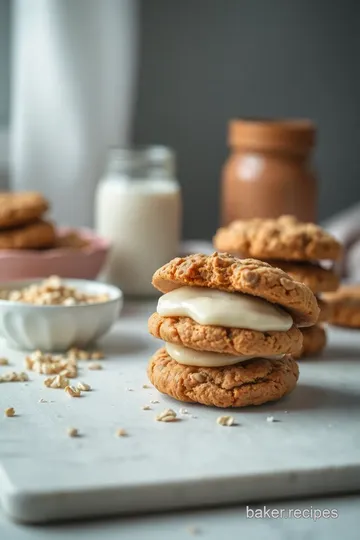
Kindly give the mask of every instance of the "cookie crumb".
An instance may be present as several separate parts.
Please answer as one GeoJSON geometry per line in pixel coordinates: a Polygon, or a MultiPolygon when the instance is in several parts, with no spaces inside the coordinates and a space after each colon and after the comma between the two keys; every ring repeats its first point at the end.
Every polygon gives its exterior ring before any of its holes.
{"type": "Polygon", "coordinates": [[[71,427],[67,429],[67,433],[69,437],[78,437],[79,435],[78,429],[73,427],[71,427]]]}
{"type": "Polygon", "coordinates": [[[44,385],[49,388],[58,389],[65,389],[69,384],[69,380],[65,377],[64,376],[59,374],[53,377],[49,377],[44,380],[44,385]]]}
{"type": "Polygon", "coordinates": [[[102,370],[103,368],[101,364],[96,362],[92,362],[88,365],[88,369],[93,370],[102,370]]]}
{"type": "Polygon", "coordinates": [[[91,359],[96,360],[104,359],[105,357],[105,355],[103,351],[99,350],[95,351],[94,350],[91,354],[91,359]]]}
{"type": "Polygon", "coordinates": [[[154,404],[158,404],[161,402],[158,400],[150,400],[150,403],[154,404]]]}
{"type": "Polygon", "coordinates": [[[275,418],[272,416],[268,416],[266,419],[267,422],[275,422],[275,418]]]}
{"type": "Polygon", "coordinates": [[[9,362],[7,358],[0,358],[0,366],[5,366],[9,365],[9,362]]]}
{"type": "Polygon", "coordinates": [[[218,425],[226,426],[230,427],[230,426],[234,425],[235,420],[233,416],[219,416],[216,421],[218,425]]]}
{"type": "Polygon", "coordinates": [[[122,428],[119,428],[116,432],[116,436],[119,437],[126,437],[128,434],[126,430],[122,428]]]}
{"type": "Polygon", "coordinates": [[[160,414],[156,416],[156,421],[167,422],[171,422],[176,421],[176,419],[177,415],[175,411],[171,409],[165,409],[165,410],[160,413],[160,414]]]}
{"type": "Polygon", "coordinates": [[[5,382],[25,382],[29,380],[29,379],[28,375],[24,372],[7,372],[0,376],[0,383],[5,382]]]}
{"type": "Polygon", "coordinates": [[[189,414],[188,410],[186,408],[182,407],[179,409],[179,413],[183,415],[185,415],[189,414]]]}
{"type": "Polygon", "coordinates": [[[150,389],[153,387],[147,384],[143,384],[142,387],[144,389],[150,389]]]}
{"type": "Polygon", "coordinates": [[[201,533],[201,531],[198,527],[194,526],[190,526],[188,527],[187,528],[187,532],[191,535],[197,535],[201,533]]]}
{"type": "Polygon", "coordinates": [[[148,405],[144,405],[143,407],[142,405],[142,410],[151,410],[151,407],[148,405]]]}
{"type": "Polygon", "coordinates": [[[88,384],[84,382],[78,382],[77,386],[77,390],[84,391],[89,391],[91,390],[91,386],[88,384]]]}
{"type": "Polygon", "coordinates": [[[5,409],[4,413],[6,417],[14,417],[15,415],[15,409],[12,407],[8,407],[10,408],[5,409]]]}
{"type": "Polygon", "coordinates": [[[76,398],[81,397],[81,391],[75,388],[76,387],[70,386],[69,385],[64,388],[65,392],[70,396],[76,398]]]}

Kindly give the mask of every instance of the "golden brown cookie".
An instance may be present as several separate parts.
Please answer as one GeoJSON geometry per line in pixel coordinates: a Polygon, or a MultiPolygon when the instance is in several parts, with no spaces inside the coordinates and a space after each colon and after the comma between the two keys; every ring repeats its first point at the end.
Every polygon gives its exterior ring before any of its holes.
{"type": "Polygon", "coordinates": [[[253,257],[265,260],[269,259],[294,260],[304,261],[325,259],[336,260],[341,256],[341,246],[337,240],[320,227],[312,223],[302,223],[292,216],[282,216],[277,219],[265,219],[241,220],[235,221],[228,226],[218,230],[213,240],[215,248],[222,251],[240,254],[245,257],[253,257]]]}
{"type": "Polygon", "coordinates": [[[169,356],[164,348],[156,352],[150,360],[148,367],[148,376],[153,385],[161,392],[181,401],[200,403],[206,405],[220,407],[242,407],[261,404],[279,399],[293,390],[296,384],[299,373],[297,363],[290,357],[285,357],[280,360],[255,359],[229,366],[216,368],[211,368],[187,366],[178,363],[169,356]]]}
{"type": "Polygon", "coordinates": [[[315,325],[312,327],[306,328],[302,330],[303,336],[303,348],[299,354],[293,356],[298,359],[309,356],[316,355],[320,354],[325,347],[327,341],[326,337],[326,333],[322,325],[315,325]]]}
{"type": "Polygon", "coordinates": [[[316,294],[318,293],[332,291],[336,290],[339,286],[340,280],[338,275],[334,271],[323,268],[318,264],[307,262],[296,262],[273,260],[274,261],[269,261],[272,265],[282,269],[295,280],[305,284],[316,294]]]}
{"type": "Polygon", "coordinates": [[[39,220],[35,222],[23,227],[15,229],[11,229],[0,231],[0,249],[27,249],[48,248],[54,246],[56,239],[56,235],[54,227],[50,222],[39,220]]]}
{"type": "Polygon", "coordinates": [[[41,217],[48,209],[49,205],[45,198],[40,193],[32,192],[0,192],[0,228],[7,228],[16,227],[33,221],[41,217]]]}
{"type": "Polygon", "coordinates": [[[336,292],[324,294],[323,297],[329,304],[331,311],[328,320],[329,323],[333,325],[354,328],[360,328],[360,284],[356,285],[342,285],[336,292]]]}
{"type": "Polygon", "coordinates": [[[302,349],[302,332],[294,326],[288,332],[262,332],[245,329],[227,328],[217,326],[201,325],[187,317],[164,317],[155,312],[150,318],[148,324],[149,332],[154,336],[167,342],[198,350],[245,356],[251,355],[258,356],[265,356],[283,354],[295,354],[302,349]]]}
{"type": "Polygon", "coordinates": [[[239,292],[263,298],[272,303],[278,304],[291,313],[297,325],[308,326],[315,323],[319,314],[316,298],[307,286],[296,281],[281,270],[261,261],[253,259],[240,259],[225,253],[215,253],[210,256],[199,254],[190,255],[186,257],[174,259],[155,272],[152,282],[155,288],[165,293],[182,286],[195,286],[213,288],[230,292],[239,292]]]}

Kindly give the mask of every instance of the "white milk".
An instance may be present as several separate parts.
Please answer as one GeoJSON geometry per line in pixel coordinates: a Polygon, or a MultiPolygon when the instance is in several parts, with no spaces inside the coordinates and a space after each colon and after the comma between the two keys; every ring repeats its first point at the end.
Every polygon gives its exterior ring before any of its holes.
{"type": "Polygon", "coordinates": [[[160,267],[178,254],[181,230],[181,199],[180,188],[176,181],[170,178],[156,178],[156,176],[141,178],[128,178],[110,174],[98,185],[96,200],[96,225],[98,233],[111,241],[112,248],[105,274],[105,280],[118,286],[127,294],[140,296],[156,294],[156,290],[151,286],[151,279],[154,272],[160,267]]]}

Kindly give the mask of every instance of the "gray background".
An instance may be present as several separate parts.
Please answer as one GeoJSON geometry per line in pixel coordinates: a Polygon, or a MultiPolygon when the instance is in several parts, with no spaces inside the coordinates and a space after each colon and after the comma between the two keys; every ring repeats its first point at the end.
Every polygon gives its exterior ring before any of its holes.
{"type": "MultiPolygon", "coordinates": [[[[315,161],[321,176],[320,218],[326,217],[360,199],[360,27],[360,1],[350,0],[142,0],[141,5],[141,57],[139,88],[133,137],[137,143],[160,143],[172,145],[178,152],[178,175],[184,191],[185,213],[185,234],[187,238],[210,237],[217,225],[220,169],[227,155],[226,130],[228,119],[238,116],[303,116],[315,119],[320,129],[315,161]]],[[[0,0],[0,121],[7,119],[9,78],[7,69],[9,0],[0,0]]]]}

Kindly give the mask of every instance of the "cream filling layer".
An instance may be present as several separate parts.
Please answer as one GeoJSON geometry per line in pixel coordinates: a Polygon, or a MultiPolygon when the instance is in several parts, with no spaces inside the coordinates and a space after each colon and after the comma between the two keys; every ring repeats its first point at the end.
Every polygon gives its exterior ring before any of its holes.
{"type": "Polygon", "coordinates": [[[293,323],[291,315],[276,305],[257,297],[240,293],[231,293],[214,289],[198,287],[189,287],[185,286],[174,290],[160,297],[156,311],[162,316],[183,316],[191,318],[199,324],[238,328],[255,330],[264,332],[269,331],[287,331],[292,327],[293,323]]]}
{"type": "MultiPolygon", "coordinates": [[[[254,358],[254,356],[235,356],[226,354],[202,351],[198,351],[188,348],[170,343],[166,343],[165,346],[167,352],[172,359],[181,364],[198,367],[219,367],[233,365],[254,358]]],[[[273,356],[263,356],[260,358],[276,359],[280,359],[284,357],[284,355],[275,355],[273,356]]]]}

